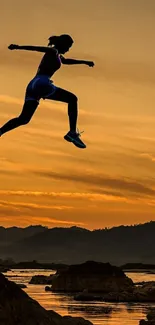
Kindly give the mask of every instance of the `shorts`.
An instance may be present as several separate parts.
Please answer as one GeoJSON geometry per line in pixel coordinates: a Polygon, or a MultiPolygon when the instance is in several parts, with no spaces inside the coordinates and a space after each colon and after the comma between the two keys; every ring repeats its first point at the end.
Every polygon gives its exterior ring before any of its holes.
{"type": "Polygon", "coordinates": [[[54,94],[57,88],[53,83],[48,76],[44,75],[36,75],[30,82],[27,87],[26,90],[25,97],[25,101],[30,100],[36,100],[38,103],[41,98],[45,99],[54,94]]]}

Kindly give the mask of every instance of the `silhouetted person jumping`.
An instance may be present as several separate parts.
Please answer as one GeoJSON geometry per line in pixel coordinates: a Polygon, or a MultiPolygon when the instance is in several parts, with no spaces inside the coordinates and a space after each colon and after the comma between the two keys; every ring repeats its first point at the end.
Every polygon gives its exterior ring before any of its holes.
{"type": "Polygon", "coordinates": [[[68,103],[68,109],[69,123],[70,129],[68,133],[64,136],[64,139],[71,142],[75,145],[80,148],[86,148],[86,145],[82,142],[80,138],[81,134],[76,131],[77,118],[78,114],[77,103],[78,100],[75,94],[58,87],[54,85],[52,80],[50,80],[51,76],[61,67],[61,63],[66,64],[85,64],[92,68],[95,64],[91,61],[77,60],[64,58],[62,54],[66,53],[71,47],[73,43],[73,39],[67,34],[64,34],[59,36],[51,36],[47,47],[37,46],[22,46],[11,44],[8,48],[11,50],[17,49],[20,50],[25,50],[43,52],[45,53],[40,63],[36,76],[31,80],[26,89],[25,100],[23,108],[21,114],[17,117],[12,119],[0,128],[0,136],[9,131],[20,126],[28,123],[31,119],[35,111],[39,104],[41,98],[45,99],[49,99],[62,102],[68,103]]]}

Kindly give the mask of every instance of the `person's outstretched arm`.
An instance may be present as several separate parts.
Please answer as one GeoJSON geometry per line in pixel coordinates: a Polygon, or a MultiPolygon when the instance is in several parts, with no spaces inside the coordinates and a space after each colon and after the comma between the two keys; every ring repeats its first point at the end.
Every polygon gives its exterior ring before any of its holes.
{"type": "Polygon", "coordinates": [[[61,55],[60,58],[61,56],[61,62],[64,64],[70,65],[77,64],[84,64],[89,66],[92,67],[94,66],[94,62],[90,61],[80,60],[65,58],[61,55]]]}
{"type": "Polygon", "coordinates": [[[43,52],[45,53],[53,51],[53,48],[40,46],[36,46],[24,45],[22,46],[14,44],[10,44],[8,47],[8,49],[13,50],[23,50],[34,51],[43,52]]]}

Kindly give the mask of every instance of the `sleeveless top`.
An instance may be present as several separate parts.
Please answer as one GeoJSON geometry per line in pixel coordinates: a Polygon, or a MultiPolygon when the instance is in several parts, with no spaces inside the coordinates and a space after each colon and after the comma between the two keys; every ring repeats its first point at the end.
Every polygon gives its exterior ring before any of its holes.
{"type": "Polygon", "coordinates": [[[48,75],[46,76],[51,77],[61,66],[61,60],[60,55],[59,55],[57,50],[55,49],[54,49],[50,51],[46,53],[45,53],[41,61],[37,71],[37,75],[48,75]]]}

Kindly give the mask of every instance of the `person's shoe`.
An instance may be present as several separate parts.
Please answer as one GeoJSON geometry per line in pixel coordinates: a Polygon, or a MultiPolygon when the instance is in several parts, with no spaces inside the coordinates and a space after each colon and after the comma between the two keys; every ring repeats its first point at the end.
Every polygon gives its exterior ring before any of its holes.
{"type": "Polygon", "coordinates": [[[83,131],[81,132],[77,131],[79,132],[73,132],[69,131],[64,137],[64,139],[68,141],[69,142],[71,142],[76,146],[80,148],[86,148],[86,146],[82,141],[80,138],[81,134],[83,131]]]}

